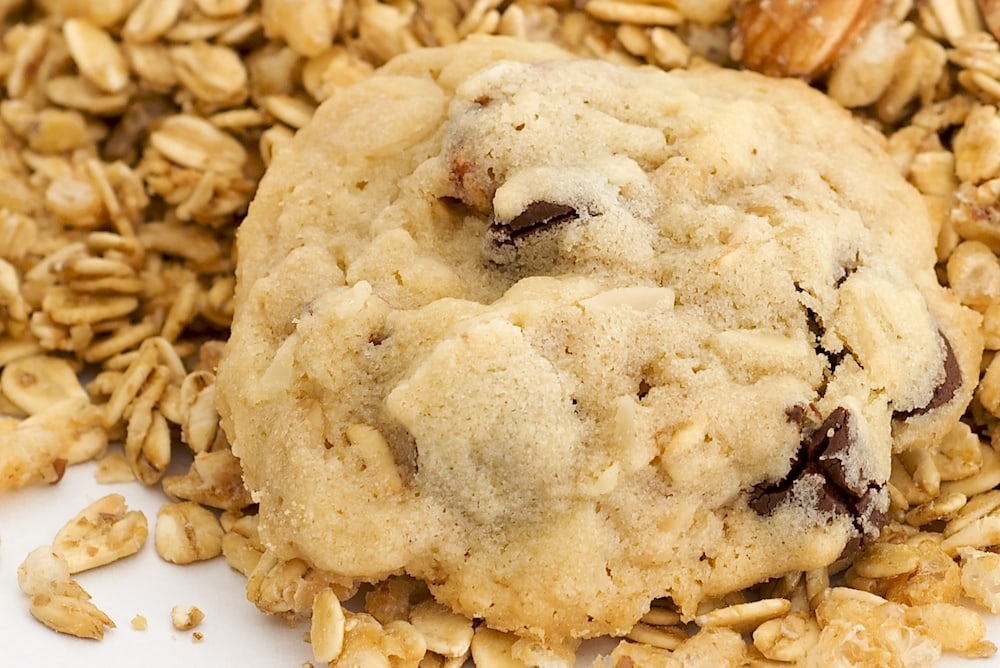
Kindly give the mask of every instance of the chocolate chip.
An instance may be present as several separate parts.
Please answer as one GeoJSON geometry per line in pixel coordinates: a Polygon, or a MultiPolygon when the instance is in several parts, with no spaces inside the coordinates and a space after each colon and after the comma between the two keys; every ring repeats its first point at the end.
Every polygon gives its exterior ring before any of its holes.
{"type": "MultiPolygon", "coordinates": [[[[816,509],[824,513],[851,516],[859,537],[858,545],[874,538],[887,519],[884,507],[884,482],[865,480],[859,470],[850,468],[849,459],[856,442],[856,430],[853,425],[854,416],[846,407],[838,407],[817,427],[800,441],[800,446],[787,475],[777,482],[758,485],[750,495],[749,506],[760,515],[770,515],[780,506],[789,501],[796,489],[812,489],[816,491],[816,509]]],[[[802,407],[794,406],[785,411],[790,420],[800,425],[799,416],[804,414],[802,407]]]]}
{"type": "Polygon", "coordinates": [[[909,418],[925,414],[948,403],[955,395],[963,380],[961,369],[951,344],[947,337],[939,333],[944,348],[945,356],[943,362],[945,379],[934,389],[931,399],[927,405],[906,411],[898,411],[893,414],[894,419],[905,421],[909,418]]]}
{"type": "Polygon", "coordinates": [[[787,419],[792,423],[797,425],[801,429],[804,422],[805,411],[805,407],[800,404],[796,404],[796,405],[789,407],[785,412],[787,419]]]}
{"type": "Polygon", "coordinates": [[[520,213],[509,221],[505,222],[494,220],[490,228],[490,232],[493,243],[497,245],[507,245],[512,244],[518,239],[553,227],[578,218],[578,212],[571,206],[564,204],[542,201],[531,203],[520,213]]]}

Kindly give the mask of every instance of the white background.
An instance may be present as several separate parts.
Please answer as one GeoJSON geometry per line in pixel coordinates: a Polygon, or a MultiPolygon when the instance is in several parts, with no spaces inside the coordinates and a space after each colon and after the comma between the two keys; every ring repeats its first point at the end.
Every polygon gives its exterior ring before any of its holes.
{"type": "MultiPolygon", "coordinates": [[[[159,488],[148,489],[137,483],[98,485],[94,479],[94,464],[88,463],[69,469],[60,484],[0,493],[0,668],[59,666],[117,668],[137,666],[156,668],[241,667],[298,668],[312,659],[310,646],[302,639],[308,625],[291,628],[281,620],[261,614],[244,596],[245,577],[229,569],[223,557],[196,565],[179,566],[163,562],[156,554],[152,540],[156,511],[166,500],[159,488]],[[143,510],[149,522],[150,536],[140,553],[113,564],[76,575],[76,579],[91,594],[93,602],[116,622],[117,628],[108,630],[103,641],[80,640],[52,632],[29,616],[26,597],[17,588],[16,569],[27,553],[39,546],[49,544],[58,530],[89,503],[111,492],[123,493],[130,508],[143,510]],[[195,630],[203,635],[202,642],[193,642],[192,631],[175,631],[169,619],[173,605],[197,605],[205,614],[205,619],[195,630]],[[130,622],[138,613],[149,621],[146,631],[132,630],[130,622]]],[[[950,668],[1000,666],[1000,659],[969,661],[948,657],[939,666],[950,668]]],[[[1000,619],[990,619],[991,637],[1000,645],[1000,619]]],[[[588,666],[595,652],[593,643],[581,655],[580,666],[588,666]]],[[[608,642],[597,644],[607,652],[608,642]]]]}

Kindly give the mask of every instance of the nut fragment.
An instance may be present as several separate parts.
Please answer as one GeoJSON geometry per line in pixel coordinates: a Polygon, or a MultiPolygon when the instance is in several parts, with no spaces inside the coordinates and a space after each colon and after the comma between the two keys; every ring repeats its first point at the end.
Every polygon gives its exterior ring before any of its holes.
{"type": "Polygon", "coordinates": [[[179,631],[184,631],[189,630],[199,625],[204,618],[204,614],[197,606],[187,606],[175,605],[171,610],[171,620],[173,627],[179,631]]]}
{"type": "Polygon", "coordinates": [[[161,558],[172,563],[185,564],[214,558],[222,553],[222,540],[224,532],[215,514],[193,502],[181,502],[162,505],[158,511],[154,535],[154,541],[157,552],[161,558]]]}
{"type": "Polygon", "coordinates": [[[737,59],[750,68],[771,76],[790,76],[811,79],[821,77],[850,42],[871,23],[883,3],[877,0],[750,0],[737,6],[735,52],[737,59]]]}
{"type": "Polygon", "coordinates": [[[368,475],[376,476],[378,480],[378,488],[383,489],[391,493],[398,493],[402,488],[402,479],[390,447],[384,436],[374,427],[364,424],[353,424],[346,429],[345,437],[352,449],[365,465],[365,470],[368,475]]]}

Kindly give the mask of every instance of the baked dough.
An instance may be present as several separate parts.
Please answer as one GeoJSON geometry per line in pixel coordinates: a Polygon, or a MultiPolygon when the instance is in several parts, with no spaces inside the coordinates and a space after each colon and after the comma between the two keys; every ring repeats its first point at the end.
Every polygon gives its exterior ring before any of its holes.
{"type": "Polygon", "coordinates": [[[921,201],[883,152],[881,138],[805,84],[709,67],[676,74],[573,58],[552,46],[486,36],[397,57],[369,78],[335,95],[273,160],[239,233],[236,316],[217,381],[223,422],[260,510],[260,531],[269,550],[344,577],[371,582],[402,572],[426,581],[437,600],[492,627],[554,643],[567,638],[626,633],[657,597],[669,596],[689,619],[700,602],[791,572],[823,567],[877,535],[887,510],[891,452],[932,444],[954,425],[970,400],[979,366],[978,321],[935,280],[934,233],[921,201]]]}

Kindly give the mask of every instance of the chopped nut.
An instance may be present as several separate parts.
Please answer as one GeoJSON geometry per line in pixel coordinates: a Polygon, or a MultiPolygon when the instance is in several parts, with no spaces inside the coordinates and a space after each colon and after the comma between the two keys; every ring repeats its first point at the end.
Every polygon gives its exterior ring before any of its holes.
{"type": "Polygon", "coordinates": [[[737,58],[750,68],[772,76],[789,76],[812,78],[822,75],[856,36],[866,29],[874,18],[881,3],[869,0],[821,0],[814,2],[799,0],[751,0],[738,4],[736,14],[736,39],[734,43],[737,58]]]}
{"type": "Polygon", "coordinates": [[[364,463],[366,472],[379,478],[379,487],[393,493],[399,492],[402,488],[402,479],[391,450],[384,436],[376,428],[363,424],[353,424],[346,429],[345,437],[353,449],[364,463]]]}

